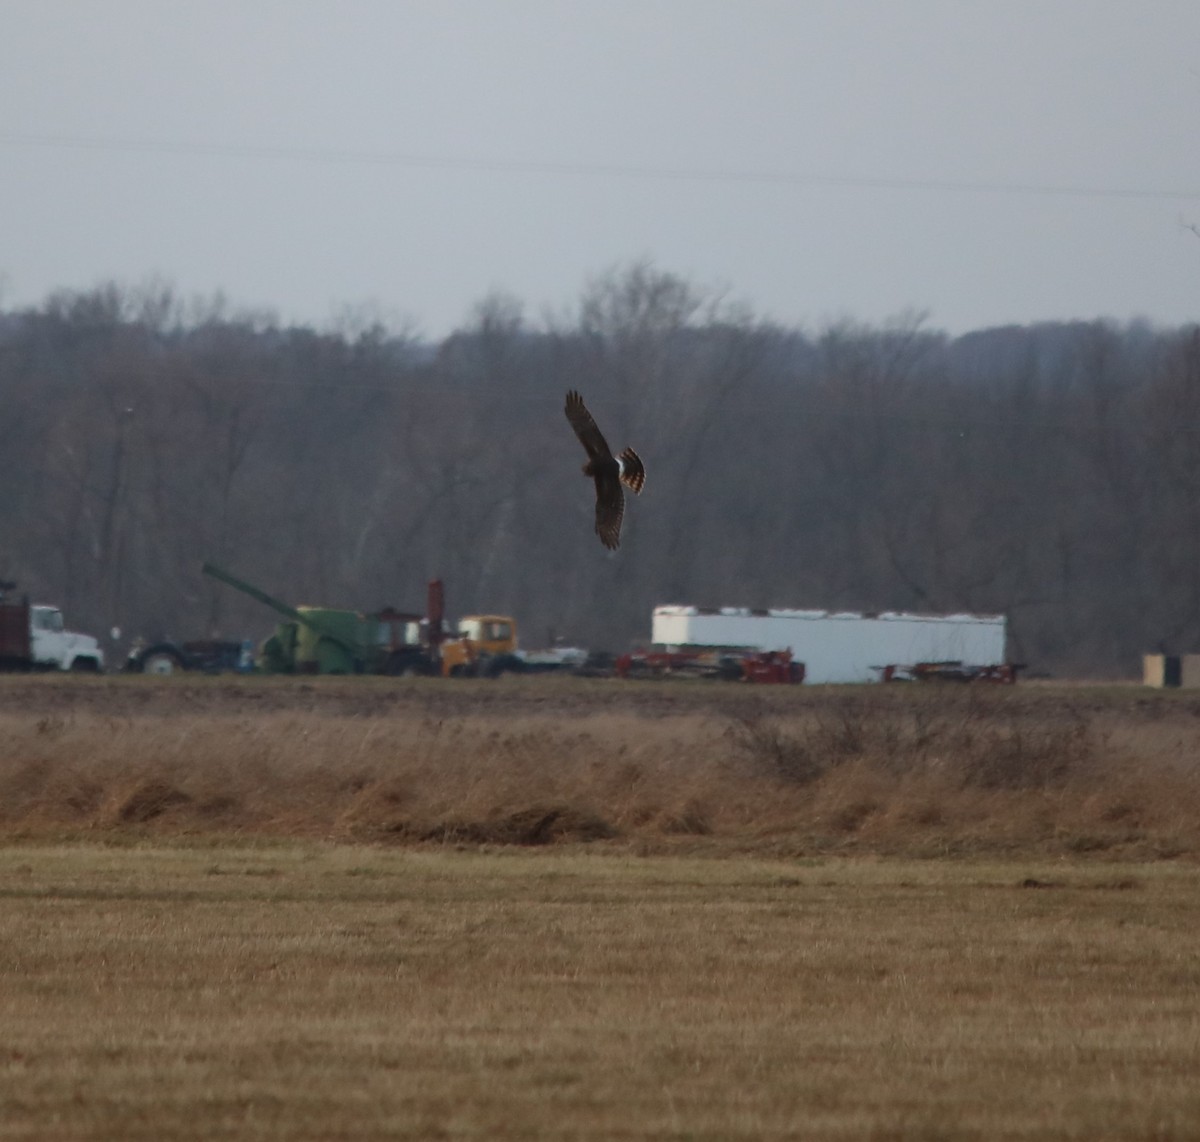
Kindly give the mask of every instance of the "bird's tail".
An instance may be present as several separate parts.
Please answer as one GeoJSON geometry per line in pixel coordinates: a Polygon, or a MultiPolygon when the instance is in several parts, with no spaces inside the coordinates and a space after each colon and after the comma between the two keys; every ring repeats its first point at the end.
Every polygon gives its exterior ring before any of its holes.
{"type": "Polygon", "coordinates": [[[640,458],[632,448],[627,448],[619,454],[621,481],[635,493],[640,495],[645,482],[645,468],[640,458]]]}

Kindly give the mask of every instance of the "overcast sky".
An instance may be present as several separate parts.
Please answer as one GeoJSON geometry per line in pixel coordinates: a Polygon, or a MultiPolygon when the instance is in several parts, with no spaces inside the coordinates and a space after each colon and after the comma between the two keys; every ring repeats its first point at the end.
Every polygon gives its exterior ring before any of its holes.
{"type": "Polygon", "coordinates": [[[369,307],[436,337],[451,331],[490,290],[515,294],[532,318],[571,307],[592,275],[638,258],[729,293],[762,316],[811,329],[844,316],[874,324],[909,309],[928,310],[932,326],[956,332],[1014,321],[1108,317],[1174,324],[1199,318],[1200,240],[1185,224],[1200,224],[1200,2],[1179,0],[0,0],[0,304],[39,303],[50,290],[164,278],[188,296],[223,291],[235,306],[274,310],[283,320],[326,325],[344,308],[369,307]]]}

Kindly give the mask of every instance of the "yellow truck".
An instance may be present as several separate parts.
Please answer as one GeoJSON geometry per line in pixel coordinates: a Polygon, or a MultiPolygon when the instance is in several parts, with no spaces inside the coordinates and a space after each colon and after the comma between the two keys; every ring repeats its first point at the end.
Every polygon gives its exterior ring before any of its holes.
{"type": "Polygon", "coordinates": [[[495,615],[469,615],[460,620],[458,637],[444,639],[440,649],[442,677],[482,676],[493,677],[508,671],[522,671],[525,665],[517,653],[518,641],[516,622],[511,616],[495,615]]]}
{"type": "Polygon", "coordinates": [[[443,638],[440,651],[441,673],[443,677],[496,677],[504,673],[545,673],[581,671],[588,662],[588,652],[581,648],[558,645],[548,649],[529,651],[520,649],[516,621],[510,615],[466,615],[460,620],[458,638],[443,638]]]}

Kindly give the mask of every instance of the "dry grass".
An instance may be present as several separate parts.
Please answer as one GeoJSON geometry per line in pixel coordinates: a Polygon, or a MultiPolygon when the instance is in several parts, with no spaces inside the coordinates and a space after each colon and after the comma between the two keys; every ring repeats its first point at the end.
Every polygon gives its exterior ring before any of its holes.
{"type": "Polygon", "coordinates": [[[284,843],[246,848],[34,846],[0,849],[0,924],[4,975],[0,996],[0,1138],[461,1138],[1193,1138],[1200,1119],[1200,968],[1193,925],[1200,872],[1185,864],[1047,863],[705,860],[520,850],[497,853],[284,843]]]}
{"type": "Polygon", "coordinates": [[[1000,853],[1092,853],[1114,858],[1200,856],[1200,709],[1192,702],[1138,690],[911,688],[824,689],[519,681],[457,686],[428,680],[189,680],[119,679],[5,680],[0,686],[0,837],[41,837],[203,834],[285,836],[394,843],[525,844],[596,842],[633,851],[753,852],[787,856],[836,852],[921,856],[1000,853]]]}
{"type": "Polygon", "coordinates": [[[1187,1138],[1200,1125],[1200,962],[1194,933],[1200,847],[1200,706],[1185,696],[1076,688],[823,690],[514,681],[458,687],[427,682],[103,679],[0,679],[0,1138],[373,1138],[1187,1138]]]}

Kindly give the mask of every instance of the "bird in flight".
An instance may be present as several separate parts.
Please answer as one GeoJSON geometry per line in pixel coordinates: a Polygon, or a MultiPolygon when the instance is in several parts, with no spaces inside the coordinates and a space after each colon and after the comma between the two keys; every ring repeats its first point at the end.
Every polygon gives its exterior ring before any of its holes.
{"type": "Polygon", "coordinates": [[[567,392],[565,414],[588,455],[588,460],[583,466],[583,474],[593,478],[596,492],[596,516],[595,531],[606,548],[615,549],[619,546],[620,530],[624,509],[623,483],[636,494],[640,494],[645,482],[645,467],[633,448],[627,448],[615,457],[578,392],[567,392]]]}

